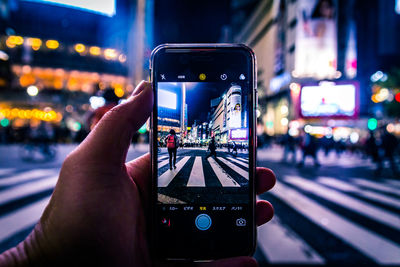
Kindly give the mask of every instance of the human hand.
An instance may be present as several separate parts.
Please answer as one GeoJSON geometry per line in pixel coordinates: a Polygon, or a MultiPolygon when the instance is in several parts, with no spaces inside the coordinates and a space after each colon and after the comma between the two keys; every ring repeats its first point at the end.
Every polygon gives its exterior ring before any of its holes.
{"type": "MultiPolygon", "coordinates": [[[[125,164],[126,157],[132,136],[144,123],[150,115],[153,104],[153,95],[150,83],[141,82],[126,103],[117,106],[107,113],[89,135],[64,161],[57,184],[50,201],[34,230],[21,244],[0,255],[0,264],[55,266],[148,266],[155,265],[149,254],[147,221],[150,209],[151,173],[149,153],[125,164]]],[[[274,187],[275,179],[273,172],[265,168],[257,168],[257,195],[274,187]]],[[[257,264],[252,257],[239,257],[201,264],[207,266],[252,266],[257,264]]],[[[258,201],[256,207],[256,222],[259,226],[273,217],[273,209],[270,203],[265,201],[258,201]]]]}

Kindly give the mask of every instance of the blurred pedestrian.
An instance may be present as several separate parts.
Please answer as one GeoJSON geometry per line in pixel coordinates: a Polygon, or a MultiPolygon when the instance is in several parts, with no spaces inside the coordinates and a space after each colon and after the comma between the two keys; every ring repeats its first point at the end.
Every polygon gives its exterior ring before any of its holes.
{"type": "Polygon", "coordinates": [[[238,153],[238,149],[237,145],[233,140],[232,145],[232,155],[237,156],[238,153]]]}
{"type": "Polygon", "coordinates": [[[210,156],[213,156],[215,158],[217,157],[216,152],[216,146],[215,139],[213,136],[210,142],[209,141],[208,150],[206,151],[210,151],[210,155],[209,153],[206,157],[207,160],[210,156]]]}
{"type": "Polygon", "coordinates": [[[381,128],[381,133],[382,147],[384,159],[388,160],[392,171],[395,176],[398,177],[399,175],[398,169],[394,158],[394,155],[398,145],[398,142],[395,136],[387,131],[385,126],[381,128]]]}
{"type": "Polygon", "coordinates": [[[49,150],[50,145],[54,137],[54,131],[53,127],[49,122],[41,121],[37,127],[31,128],[31,130],[29,134],[31,144],[35,146],[40,147],[42,151],[46,154],[50,153],[49,150]]]}
{"type": "Polygon", "coordinates": [[[366,140],[365,147],[366,154],[369,156],[376,165],[375,175],[377,175],[381,172],[382,168],[382,160],[379,154],[379,149],[375,135],[373,131],[371,131],[370,130],[368,139],[366,140]]]}
{"type": "Polygon", "coordinates": [[[340,157],[342,153],[346,150],[346,146],[342,139],[340,139],[334,142],[334,146],[336,153],[337,157],[340,157]]]}
{"type": "Polygon", "coordinates": [[[334,146],[334,142],[332,136],[323,136],[321,139],[321,145],[325,155],[325,157],[327,157],[334,146]]]}
{"type": "Polygon", "coordinates": [[[285,162],[287,162],[289,156],[292,155],[292,161],[294,165],[296,162],[296,139],[288,133],[290,132],[288,130],[286,134],[282,136],[282,140],[281,142],[284,148],[284,152],[282,161],[285,162]]]}
{"type": "Polygon", "coordinates": [[[176,157],[178,145],[178,139],[176,135],[176,133],[174,129],[172,129],[169,131],[169,135],[165,138],[165,143],[167,144],[167,148],[169,155],[169,162],[170,170],[172,170],[172,168],[176,169],[176,157]]]}
{"type": "Polygon", "coordinates": [[[314,166],[318,167],[321,165],[320,164],[317,157],[317,151],[318,147],[317,145],[317,141],[315,137],[308,133],[307,132],[301,142],[302,154],[302,160],[299,162],[298,167],[303,167],[306,159],[308,155],[309,156],[312,157],[314,162],[314,166]]]}

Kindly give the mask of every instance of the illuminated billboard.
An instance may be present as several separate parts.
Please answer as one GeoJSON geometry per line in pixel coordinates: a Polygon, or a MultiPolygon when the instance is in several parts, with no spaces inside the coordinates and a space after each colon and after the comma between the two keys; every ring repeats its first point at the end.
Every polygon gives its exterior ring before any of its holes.
{"type": "Polygon", "coordinates": [[[246,128],[241,128],[237,129],[232,129],[230,132],[230,140],[247,140],[247,132],[248,132],[246,128]]]}
{"type": "Polygon", "coordinates": [[[232,85],[228,91],[227,95],[229,100],[228,103],[228,116],[229,126],[230,128],[234,128],[241,127],[241,113],[242,115],[241,109],[242,111],[241,102],[242,104],[241,87],[238,85],[232,85]]]}
{"type": "Polygon", "coordinates": [[[159,89],[158,92],[158,105],[161,107],[163,107],[176,110],[177,108],[177,96],[175,93],[165,90],[159,89]]]}
{"type": "Polygon", "coordinates": [[[68,7],[82,10],[97,13],[108,16],[114,16],[116,13],[116,9],[115,0],[100,0],[102,1],[96,0],[26,0],[24,1],[37,2],[43,2],[43,3],[55,5],[68,7]]]}
{"type": "Polygon", "coordinates": [[[358,108],[357,94],[357,86],[354,84],[338,84],[327,82],[318,85],[306,86],[302,87],[300,97],[300,112],[303,117],[352,117],[356,117],[358,108]]]}
{"type": "Polygon", "coordinates": [[[295,57],[293,77],[310,77],[318,79],[333,78],[337,78],[337,45],[336,0],[299,0],[297,6],[297,21],[296,28],[295,57]]]}

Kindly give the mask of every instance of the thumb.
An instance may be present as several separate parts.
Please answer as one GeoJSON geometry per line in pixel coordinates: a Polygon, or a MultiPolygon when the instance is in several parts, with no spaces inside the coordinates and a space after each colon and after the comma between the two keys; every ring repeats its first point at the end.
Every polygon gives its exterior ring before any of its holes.
{"type": "Polygon", "coordinates": [[[142,81],[136,88],[126,103],[116,106],[106,113],[96,126],[75,152],[85,157],[84,158],[93,160],[97,163],[116,164],[121,165],[125,163],[127,153],[133,135],[146,121],[151,114],[153,103],[153,95],[151,83],[142,81]]]}

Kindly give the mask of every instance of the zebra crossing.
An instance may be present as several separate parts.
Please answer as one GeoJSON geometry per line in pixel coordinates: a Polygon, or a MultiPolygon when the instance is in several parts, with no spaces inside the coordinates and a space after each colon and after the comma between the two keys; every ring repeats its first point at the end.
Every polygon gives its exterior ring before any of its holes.
{"type": "Polygon", "coordinates": [[[58,169],[52,168],[48,169],[20,170],[9,168],[0,169],[0,253],[10,247],[15,245],[25,237],[27,230],[30,231],[39,219],[47,204],[58,179],[58,169]]]}
{"type": "Polygon", "coordinates": [[[179,179],[179,175],[182,170],[189,168],[190,172],[187,182],[184,186],[189,187],[206,187],[206,177],[204,173],[211,171],[214,175],[211,176],[218,180],[215,184],[215,186],[229,187],[234,187],[247,186],[248,176],[248,160],[244,158],[238,157],[234,158],[233,156],[218,156],[215,158],[211,157],[207,158],[204,156],[184,156],[177,157],[176,168],[169,169],[169,156],[161,156],[158,161],[158,168],[159,172],[158,183],[158,187],[168,187],[174,179],[179,179]]]}
{"type": "Polygon", "coordinates": [[[400,265],[400,193],[399,195],[400,185],[397,180],[383,179],[379,181],[372,181],[360,178],[350,178],[346,181],[332,177],[317,177],[312,180],[293,175],[284,175],[270,192],[264,194],[263,198],[271,201],[275,209],[275,216],[271,222],[259,227],[258,236],[258,249],[266,262],[273,264],[304,264],[321,265],[335,262],[338,254],[349,250],[349,254],[342,263],[354,262],[375,265],[400,265]],[[330,243],[337,244],[329,248],[321,245],[330,243]]]}
{"type": "MultiPolygon", "coordinates": [[[[287,174],[279,178],[277,185],[269,192],[260,196],[274,204],[275,212],[274,220],[258,228],[258,252],[256,256],[261,263],[264,261],[270,264],[293,264],[322,265],[336,263],[340,254],[343,262],[358,262],[375,265],[400,265],[400,180],[389,179],[371,180],[360,177],[351,177],[344,179],[327,176],[318,176],[310,180],[298,175],[287,174]]],[[[0,169],[0,252],[16,244],[24,238],[40,217],[50,198],[51,193],[58,179],[58,169],[20,170],[10,169],[0,169]]],[[[177,171],[167,173],[162,180],[164,185],[173,182],[175,176],[167,174],[182,171],[188,163],[192,167],[186,185],[193,188],[205,188],[210,170],[218,177],[225,177],[217,181],[224,187],[241,187],[231,175],[235,170],[225,171],[230,165],[211,157],[205,160],[200,157],[183,155],[177,162],[177,171]],[[191,175],[193,169],[197,170],[191,175]]],[[[232,158],[228,156],[223,159],[238,168],[248,162],[241,158],[232,158]]],[[[160,158],[161,163],[169,158],[160,158]]],[[[168,163],[162,166],[169,169],[168,163]]]]}

